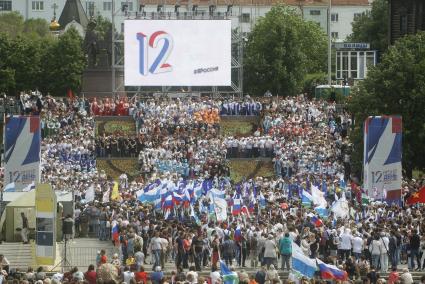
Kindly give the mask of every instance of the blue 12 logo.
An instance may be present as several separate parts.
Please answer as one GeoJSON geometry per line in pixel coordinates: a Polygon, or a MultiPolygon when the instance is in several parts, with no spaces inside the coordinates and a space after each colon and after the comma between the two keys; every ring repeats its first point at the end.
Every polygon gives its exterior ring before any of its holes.
{"type": "Polygon", "coordinates": [[[166,62],[172,50],[173,46],[173,41],[171,36],[167,33],[163,31],[158,31],[153,33],[150,37],[142,33],[137,33],[137,39],[139,43],[139,70],[140,74],[146,76],[150,73],[153,74],[157,74],[172,71],[172,66],[166,62]],[[163,41],[162,47],[158,54],[151,64],[149,66],[148,50],[158,48],[160,41],[163,41]]]}

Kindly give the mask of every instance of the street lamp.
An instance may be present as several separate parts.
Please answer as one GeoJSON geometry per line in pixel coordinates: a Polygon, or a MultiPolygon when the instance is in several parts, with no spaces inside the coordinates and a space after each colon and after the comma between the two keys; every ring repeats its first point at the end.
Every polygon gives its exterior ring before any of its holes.
{"type": "Polygon", "coordinates": [[[332,0],[328,0],[328,84],[330,87],[332,82],[331,77],[331,71],[332,66],[331,65],[331,59],[332,53],[331,55],[332,46],[331,27],[331,14],[332,0]]]}

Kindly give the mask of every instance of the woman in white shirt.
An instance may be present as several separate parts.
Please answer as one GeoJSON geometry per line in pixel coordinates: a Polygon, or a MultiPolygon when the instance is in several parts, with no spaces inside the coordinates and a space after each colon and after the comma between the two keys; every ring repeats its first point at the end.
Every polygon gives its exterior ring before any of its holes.
{"type": "Polygon", "coordinates": [[[309,256],[310,254],[310,250],[309,235],[305,235],[303,239],[301,241],[301,248],[303,252],[306,256],[309,256]]]}
{"type": "Polygon", "coordinates": [[[372,241],[369,246],[369,250],[371,254],[372,258],[372,265],[375,267],[376,269],[379,263],[381,251],[381,244],[380,239],[378,235],[376,235],[372,241]]]}
{"type": "Polygon", "coordinates": [[[358,260],[359,260],[361,256],[363,249],[363,245],[364,241],[362,238],[360,233],[359,233],[352,239],[352,243],[353,253],[357,261],[358,260]]]}

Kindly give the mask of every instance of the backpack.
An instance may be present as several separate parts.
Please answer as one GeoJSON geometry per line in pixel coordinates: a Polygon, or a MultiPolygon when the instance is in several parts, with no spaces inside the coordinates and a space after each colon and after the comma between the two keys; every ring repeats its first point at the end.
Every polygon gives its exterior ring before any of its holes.
{"type": "Polygon", "coordinates": [[[82,223],[87,223],[88,221],[88,216],[86,212],[84,211],[80,213],[79,217],[79,221],[82,223]]]}
{"type": "Polygon", "coordinates": [[[397,240],[395,236],[391,236],[389,239],[389,250],[391,251],[395,251],[397,248],[397,240]]]}
{"type": "Polygon", "coordinates": [[[257,250],[258,244],[257,238],[255,237],[251,237],[250,244],[250,250],[254,250],[253,251],[257,250]]]}

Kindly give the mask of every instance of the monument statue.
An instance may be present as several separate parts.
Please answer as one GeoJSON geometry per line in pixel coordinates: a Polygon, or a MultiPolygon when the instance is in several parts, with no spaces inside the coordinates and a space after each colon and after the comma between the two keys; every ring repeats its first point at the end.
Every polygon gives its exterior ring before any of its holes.
{"type": "Polygon", "coordinates": [[[98,40],[99,42],[98,36],[95,30],[96,25],[96,21],[92,18],[87,26],[87,28],[83,44],[83,47],[88,60],[88,67],[91,68],[95,68],[97,65],[97,57],[99,53],[99,45],[98,40]]]}

